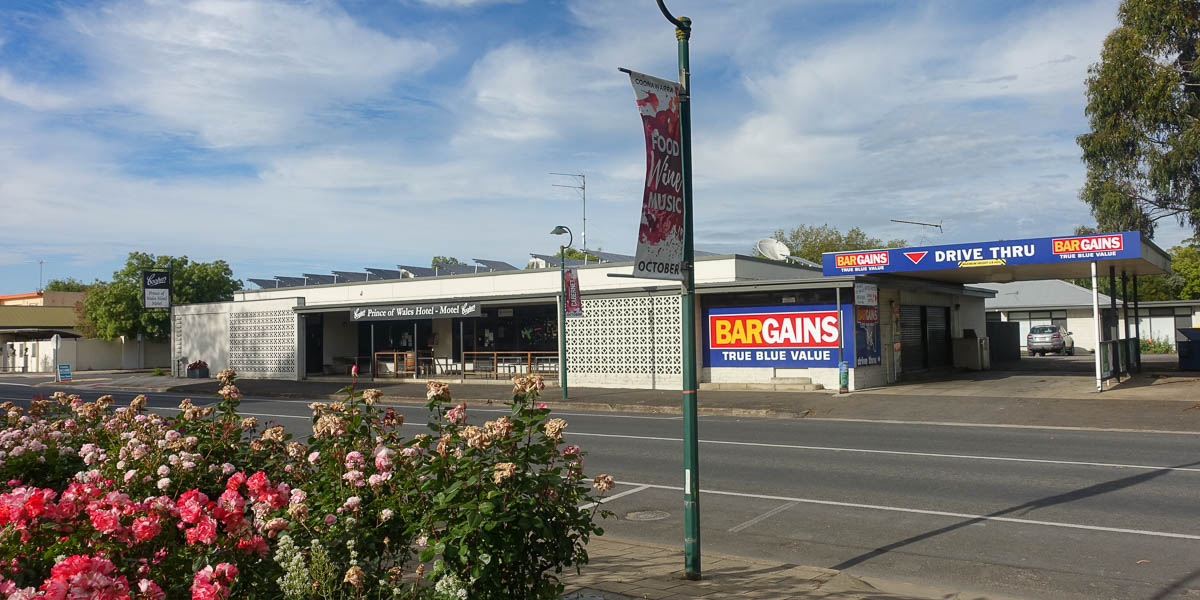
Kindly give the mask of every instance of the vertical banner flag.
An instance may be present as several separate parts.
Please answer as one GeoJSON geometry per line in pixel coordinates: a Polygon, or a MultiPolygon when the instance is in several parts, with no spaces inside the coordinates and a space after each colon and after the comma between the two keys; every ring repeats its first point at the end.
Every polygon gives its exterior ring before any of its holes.
{"type": "Polygon", "coordinates": [[[629,71],[644,129],[647,159],[647,167],[634,271],[634,277],[682,280],[683,238],[684,215],[683,211],[681,134],[679,110],[679,85],[675,82],[629,71]]]}
{"type": "Polygon", "coordinates": [[[565,316],[570,317],[576,317],[583,316],[582,300],[581,295],[577,270],[576,268],[569,268],[564,271],[563,275],[565,284],[565,295],[564,302],[565,316]]]}
{"type": "Polygon", "coordinates": [[[170,272],[166,270],[142,270],[141,275],[143,298],[143,307],[147,309],[170,309],[170,297],[171,287],[170,272]]]}

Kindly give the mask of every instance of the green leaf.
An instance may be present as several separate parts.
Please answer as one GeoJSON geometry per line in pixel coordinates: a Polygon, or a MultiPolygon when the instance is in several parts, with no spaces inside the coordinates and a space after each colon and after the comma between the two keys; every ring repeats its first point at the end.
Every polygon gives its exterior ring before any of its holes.
{"type": "Polygon", "coordinates": [[[495,507],[494,503],[490,502],[483,502],[479,504],[479,512],[484,514],[488,514],[492,513],[495,507]]]}

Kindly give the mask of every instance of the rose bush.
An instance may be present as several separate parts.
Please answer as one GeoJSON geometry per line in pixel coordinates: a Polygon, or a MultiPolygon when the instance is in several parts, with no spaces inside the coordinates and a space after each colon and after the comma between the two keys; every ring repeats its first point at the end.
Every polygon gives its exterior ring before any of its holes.
{"type": "Polygon", "coordinates": [[[594,524],[597,496],[610,488],[612,479],[601,475],[588,487],[580,448],[561,443],[566,423],[535,403],[541,379],[516,379],[510,414],[476,426],[468,423],[467,405],[452,403],[447,385],[428,383],[429,431],[410,437],[402,436],[403,416],[379,405],[380,391],[347,389],[345,401],[312,404],[312,433],[305,444],[278,427],[237,414],[241,398],[232,370],[217,373],[221,386],[218,403],[200,407],[185,399],[171,417],[146,412],[146,398],[139,396],[128,406],[113,409],[111,396],[88,402],[66,393],[33,401],[27,411],[9,403],[1,405],[4,429],[0,430],[0,596],[11,598],[420,598],[443,597],[548,598],[561,594],[560,573],[587,562],[586,540],[602,531],[594,524]]]}

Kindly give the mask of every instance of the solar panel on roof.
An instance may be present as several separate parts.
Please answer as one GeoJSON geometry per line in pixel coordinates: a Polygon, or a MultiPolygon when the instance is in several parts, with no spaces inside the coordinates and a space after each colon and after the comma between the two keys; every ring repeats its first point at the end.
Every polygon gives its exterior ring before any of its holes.
{"type": "Polygon", "coordinates": [[[316,274],[304,273],[303,275],[306,280],[306,285],[330,284],[335,283],[335,277],[332,275],[316,274]]]}
{"type": "Polygon", "coordinates": [[[279,287],[279,281],[272,279],[266,279],[250,278],[247,280],[259,286],[260,289],[271,289],[279,287]]]}
{"type": "Polygon", "coordinates": [[[357,282],[366,281],[368,278],[368,273],[356,272],[336,271],[332,271],[332,272],[336,278],[336,283],[347,282],[357,282]]]}
{"type": "MultiPolygon", "coordinates": [[[[549,266],[556,267],[560,266],[560,260],[558,256],[551,255],[535,254],[529,254],[535,258],[545,261],[549,266]]],[[[584,261],[572,258],[566,258],[566,266],[571,267],[584,265],[584,261]]]]}
{"type": "Polygon", "coordinates": [[[296,287],[305,285],[305,278],[299,277],[275,276],[275,278],[280,283],[279,287],[296,287]]]}
{"type": "Polygon", "coordinates": [[[506,262],[493,260],[475,258],[474,261],[489,268],[491,271],[507,271],[520,270],[514,266],[506,262]]]}
{"type": "Polygon", "coordinates": [[[397,270],[374,268],[366,268],[366,270],[369,275],[368,280],[380,280],[401,279],[405,277],[404,272],[397,270]]]}
{"type": "Polygon", "coordinates": [[[435,272],[433,268],[404,265],[398,265],[399,268],[415,277],[434,276],[435,272]]]}
{"type": "Polygon", "coordinates": [[[620,254],[589,250],[588,254],[597,258],[602,262],[629,262],[635,260],[635,256],[620,254]]]}
{"type": "Polygon", "coordinates": [[[478,267],[463,265],[444,263],[434,263],[434,269],[438,275],[453,274],[471,274],[479,271],[478,267]]]}

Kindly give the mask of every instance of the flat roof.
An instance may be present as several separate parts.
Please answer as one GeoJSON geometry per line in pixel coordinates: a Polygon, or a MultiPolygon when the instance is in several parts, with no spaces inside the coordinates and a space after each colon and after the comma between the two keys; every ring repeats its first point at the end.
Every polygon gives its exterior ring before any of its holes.
{"type": "Polygon", "coordinates": [[[977,283],[1005,283],[1015,281],[1091,277],[1091,263],[1097,261],[1100,275],[1107,275],[1111,267],[1118,275],[1147,275],[1164,274],[1170,270],[1170,255],[1137,232],[1121,232],[1091,235],[1037,238],[902,248],[826,253],[821,257],[825,276],[882,274],[964,284],[977,283]]]}

